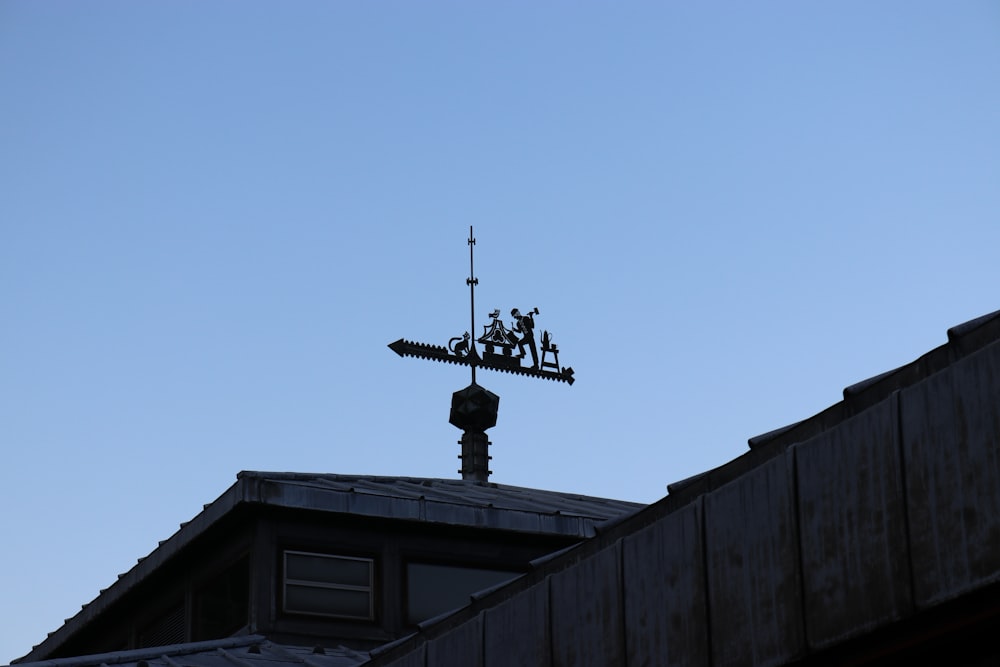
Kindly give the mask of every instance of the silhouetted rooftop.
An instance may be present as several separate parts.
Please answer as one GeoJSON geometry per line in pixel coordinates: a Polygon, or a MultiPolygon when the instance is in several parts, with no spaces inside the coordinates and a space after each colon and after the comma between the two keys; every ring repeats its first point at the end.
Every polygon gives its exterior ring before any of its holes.
{"type": "Polygon", "coordinates": [[[582,539],[595,535],[595,525],[641,510],[643,504],[573,494],[466,480],[309,473],[242,471],[231,487],[145,557],[139,558],[137,564],[73,616],[22,659],[29,659],[40,647],[57,645],[85,626],[207,530],[239,507],[269,507],[462,527],[569,536],[582,539]]]}
{"type": "Polygon", "coordinates": [[[122,651],[101,654],[55,659],[29,663],[37,667],[101,667],[114,665],[121,667],[219,667],[352,667],[368,660],[368,654],[342,647],[321,649],[277,644],[257,635],[122,651]]]}

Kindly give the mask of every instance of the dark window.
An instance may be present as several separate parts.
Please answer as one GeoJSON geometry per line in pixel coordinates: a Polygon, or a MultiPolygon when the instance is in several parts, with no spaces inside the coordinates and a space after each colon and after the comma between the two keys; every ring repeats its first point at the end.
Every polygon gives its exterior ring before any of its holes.
{"type": "Polygon", "coordinates": [[[284,551],[284,585],[283,608],[285,612],[367,620],[373,620],[373,559],[339,556],[293,551],[284,551]]]}
{"type": "Polygon", "coordinates": [[[450,610],[465,606],[470,600],[471,594],[510,580],[519,576],[519,572],[447,565],[419,563],[408,563],[407,568],[407,621],[414,624],[450,610]]]}
{"type": "Polygon", "coordinates": [[[250,581],[249,558],[245,557],[221,573],[196,591],[193,598],[193,626],[192,639],[196,641],[229,637],[249,623],[249,591],[250,581]]]}

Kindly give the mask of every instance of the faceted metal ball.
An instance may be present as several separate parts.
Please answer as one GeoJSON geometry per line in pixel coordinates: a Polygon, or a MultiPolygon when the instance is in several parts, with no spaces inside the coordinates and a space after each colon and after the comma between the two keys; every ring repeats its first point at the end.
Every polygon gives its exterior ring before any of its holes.
{"type": "Polygon", "coordinates": [[[499,405],[499,396],[474,383],[469,386],[453,394],[449,422],[464,431],[484,431],[496,425],[499,405]]]}

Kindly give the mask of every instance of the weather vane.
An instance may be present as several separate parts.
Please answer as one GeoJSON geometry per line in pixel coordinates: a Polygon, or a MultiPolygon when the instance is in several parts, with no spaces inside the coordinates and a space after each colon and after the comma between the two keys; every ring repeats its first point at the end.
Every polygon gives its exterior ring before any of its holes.
{"type": "Polygon", "coordinates": [[[534,316],[541,314],[536,306],[523,315],[517,307],[510,311],[512,319],[511,326],[507,328],[502,320],[500,309],[494,309],[489,315],[490,323],[483,326],[484,334],[473,340],[470,333],[475,331],[475,290],[478,280],[474,275],[474,263],[473,250],[476,242],[470,225],[469,247],[470,251],[470,276],[465,280],[470,289],[470,330],[449,340],[447,346],[421,343],[400,339],[390,344],[390,348],[401,356],[409,356],[470,366],[473,384],[476,380],[476,369],[480,368],[570,383],[574,383],[574,372],[572,368],[559,366],[559,349],[547,330],[541,333],[541,356],[536,342],[534,316]],[[475,343],[483,344],[484,350],[480,357],[475,343]],[[526,347],[530,355],[530,365],[525,365],[526,347]]]}
{"type": "Polygon", "coordinates": [[[509,328],[502,321],[500,308],[489,313],[490,323],[484,326],[483,335],[473,339],[472,334],[475,330],[475,286],[479,284],[474,272],[474,247],[476,243],[471,225],[468,242],[470,253],[470,274],[466,281],[470,289],[470,330],[449,340],[447,346],[421,343],[400,339],[388,345],[399,356],[409,356],[469,366],[472,380],[470,386],[453,394],[449,422],[464,431],[461,443],[462,479],[484,482],[488,480],[489,443],[484,431],[496,425],[499,397],[476,383],[476,369],[480,368],[569,383],[574,383],[574,370],[569,367],[559,367],[559,349],[546,329],[541,336],[541,356],[536,342],[534,316],[541,314],[536,306],[523,314],[516,307],[509,312],[512,318],[509,328]],[[478,350],[477,343],[483,346],[482,356],[478,350]],[[526,357],[530,352],[530,366],[526,357]]]}

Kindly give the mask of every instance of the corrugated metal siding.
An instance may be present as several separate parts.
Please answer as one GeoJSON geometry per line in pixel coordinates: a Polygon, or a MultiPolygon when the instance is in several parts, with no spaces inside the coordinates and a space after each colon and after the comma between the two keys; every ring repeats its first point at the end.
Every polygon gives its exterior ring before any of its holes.
{"type": "Polygon", "coordinates": [[[819,649],[909,614],[912,607],[899,439],[897,401],[893,397],[793,449],[796,466],[806,627],[810,646],[819,649]]]}
{"type": "Polygon", "coordinates": [[[902,393],[903,439],[916,604],[921,607],[930,606],[987,583],[1000,580],[1000,343],[994,343],[902,393]]]}
{"type": "Polygon", "coordinates": [[[792,502],[792,472],[787,456],[778,456],[755,468],[736,480],[707,495],[705,501],[706,564],[713,665],[778,665],[804,653],[804,635],[796,525],[792,502]]]}
{"type": "Polygon", "coordinates": [[[627,662],[630,667],[707,667],[709,650],[701,513],[701,502],[698,501],[625,538],[623,542],[623,582],[627,662]]]}

